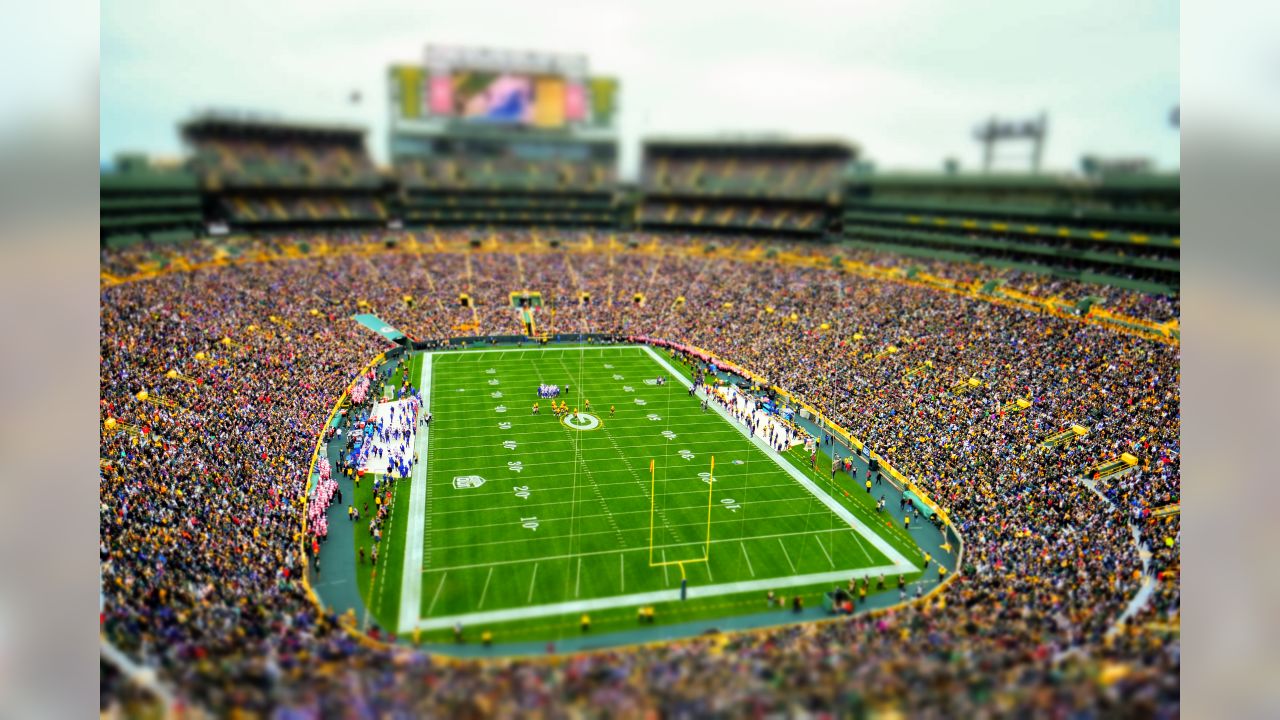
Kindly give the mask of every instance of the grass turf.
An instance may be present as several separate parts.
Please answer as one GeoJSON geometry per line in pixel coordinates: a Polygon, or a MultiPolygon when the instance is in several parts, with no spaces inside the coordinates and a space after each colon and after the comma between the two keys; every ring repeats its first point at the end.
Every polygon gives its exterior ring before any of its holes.
{"type": "MultiPolygon", "coordinates": [[[[682,569],[691,587],[885,566],[890,559],[852,529],[718,413],[700,410],[700,401],[640,347],[589,348],[534,348],[512,352],[439,353],[433,357],[429,406],[434,415],[427,455],[427,484],[420,618],[432,618],[666,590],[671,599],[654,603],[660,623],[763,611],[763,590],[677,601],[682,569]],[[536,398],[537,385],[545,382],[573,388],[561,398],[582,410],[586,398],[602,426],[591,430],[572,430],[551,412],[551,402],[536,398]],[[457,487],[454,479],[474,475],[485,478],[479,487],[457,487]],[[714,486],[705,482],[712,454],[716,459],[714,486]],[[656,485],[651,503],[649,461],[654,461],[656,485]],[[542,406],[540,415],[530,414],[535,400],[542,406]],[[645,383],[666,375],[666,385],[645,383]]],[[[384,627],[397,627],[409,488],[417,479],[396,482],[392,520],[386,532],[377,580],[370,587],[367,565],[358,566],[365,603],[384,627]]],[[[838,482],[807,467],[807,456],[797,449],[784,456],[917,566],[921,555],[911,538],[873,511],[874,500],[846,476],[838,482]]],[[[562,612],[491,625],[500,640],[552,639],[577,630],[578,614],[562,612]]],[[[590,612],[595,629],[634,627],[636,604],[620,600],[614,606],[590,612]]],[[[777,589],[782,596],[801,594],[814,603],[833,582],[777,589]]],[[[440,629],[424,632],[423,639],[443,639],[450,632],[440,629]]],[[[355,544],[368,547],[367,527],[359,528],[355,544]]],[[[420,379],[421,356],[414,356],[410,377],[420,379]]],[[[367,480],[356,498],[370,492],[367,480]]],[[[686,378],[688,369],[670,361],[686,378]]]]}

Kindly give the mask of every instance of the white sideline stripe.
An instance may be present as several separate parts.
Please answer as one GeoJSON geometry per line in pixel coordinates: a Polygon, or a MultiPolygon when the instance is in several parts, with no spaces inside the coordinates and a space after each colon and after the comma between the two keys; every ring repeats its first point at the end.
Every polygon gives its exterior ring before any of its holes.
{"type": "MultiPolygon", "coordinates": [[[[512,523],[509,519],[502,522],[441,528],[437,527],[432,530],[433,533],[459,534],[471,531],[484,530],[495,527],[510,527],[512,523]]],[[[572,519],[576,520],[610,518],[612,514],[585,514],[574,517],[550,518],[538,521],[544,526],[552,522],[564,522],[572,519]]],[[[753,506],[781,502],[795,503],[796,498],[781,498],[773,500],[752,501],[753,506]]],[[[770,519],[777,519],[795,517],[808,517],[810,513],[775,514],[770,515],[770,519]]],[[[741,524],[741,519],[728,517],[714,520],[712,524],[741,524]]],[[[572,504],[566,501],[557,503],[544,503],[540,505],[519,505],[523,509],[572,504]]],[[[700,518],[697,522],[666,525],[670,527],[690,527],[706,525],[700,518]]],[[[640,510],[620,511],[616,514],[628,515],[633,514],[646,514],[650,511],[640,510]]],[[[701,510],[696,505],[688,508],[677,508],[676,512],[701,510]]],[[[619,499],[641,499],[642,495],[626,496],[619,499]]],[[[445,545],[442,549],[458,549],[457,547],[445,545]]],[[[694,494],[686,491],[680,494],[694,494]]],[[[705,496],[706,492],[697,493],[705,496]]]]}
{"type": "MultiPolygon", "coordinates": [[[[538,503],[524,503],[520,507],[528,509],[572,505],[573,501],[546,501],[538,503]]],[[[760,490],[775,490],[781,488],[794,488],[794,483],[790,481],[782,484],[756,485],[741,489],[760,490]]],[[[435,517],[460,513],[475,514],[473,507],[453,510],[438,510],[431,513],[435,517]]],[[[753,505],[780,502],[794,502],[798,499],[794,497],[782,497],[751,501],[753,505]]],[[[691,491],[673,491],[666,493],[666,497],[681,495],[706,495],[706,490],[693,490],[691,491]]],[[[507,522],[457,527],[449,530],[449,532],[503,525],[507,522]]],[[[571,490],[569,486],[542,488],[539,493],[563,492],[571,490]]],[[[633,499],[648,498],[647,493],[637,495],[614,495],[619,499],[633,499]]],[[[601,487],[630,485],[634,482],[601,483],[601,487]]],[[[619,511],[615,514],[631,514],[648,511],[640,510],[638,511],[619,511]]],[[[725,477],[719,474],[716,479],[718,484],[724,483],[725,477]]],[[[578,518],[601,517],[597,515],[578,515],[578,518]]],[[[441,486],[451,486],[450,482],[440,482],[441,486]]],[[[449,498],[445,497],[435,499],[441,501],[449,498]]]]}
{"type": "MultiPolygon", "coordinates": [[[[733,435],[727,428],[714,431],[685,431],[672,440],[668,440],[662,436],[660,431],[651,433],[615,434],[617,440],[633,440],[646,439],[655,443],[659,442],[657,438],[663,437],[663,441],[675,443],[680,440],[686,444],[694,444],[718,442],[722,443],[726,434],[733,435]],[[696,439],[708,436],[713,436],[708,440],[696,439]]],[[[437,452],[462,451],[458,454],[466,454],[470,451],[492,452],[501,445],[465,443],[461,444],[441,445],[435,448],[437,452]]],[[[562,426],[557,424],[553,432],[531,431],[521,428],[527,439],[531,437],[537,442],[545,442],[544,438],[556,439],[563,438],[565,434],[562,426]]],[[[499,420],[491,407],[475,414],[479,418],[499,420]]],[[[473,418],[466,417],[466,413],[451,413],[450,420],[459,423],[466,421],[475,422],[473,418]]],[[[531,451],[532,454],[547,454],[549,451],[531,451]]],[[[657,428],[664,427],[655,423],[650,427],[657,428]]],[[[684,418],[667,418],[669,420],[678,421],[684,418]]],[[[703,416],[692,416],[688,418],[703,416]]]]}
{"type": "MultiPolygon", "coordinates": [[[[408,526],[405,543],[404,564],[402,575],[401,598],[397,622],[398,632],[406,632],[419,617],[421,613],[422,572],[424,547],[425,511],[428,481],[426,467],[428,441],[430,425],[426,425],[417,430],[415,446],[419,460],[411,474],[411,487],[409,503],[408,526]]],[[[423,354],[420,378],[417,387],[425,391],[425,397],[420,414],[428,411],[431,399],[431,382],[432,354],[423,354]]]]}
{"type": "Polygon", "coordinates": [[[531,349],[536,350],[540,353],[555,352],[602,352],[606,350],[623,349],[630,349],[639,350],[646,346],[635,345],[637,344],[619,343],[621,344],[604,345],[592,347],[585,345],[574,347],[552,347],[518,348],[473,349],[451,350],[438,350],[433,352],[443,357],[468,354],[477,354],[525,352],[531,349]]]}
{"type": "MultiPolygon", "coordinates": [[[[666,589],[657,591],[489,611],[476,612],[437,618],[424,618],[417,623],[417,629],[425,631],[450,627],[458,621],[466,625],[478,625],[530,619],[563,614],[572,614],[670,601],[678,598],[678,589],[666,589]]],[[[851,578],[867,577],[899,570],[894,566],[884,566],[835,571],[798,576],[794,575],[781,577],[701,586],[690,585],[687,589],[688,599],[700,599],[740,593],[762,591],[846,581],[851,578]]]]}
{"type": "MultiPolygon", "coordinates": [[[[719,403],[707,402],[710,406],[745,437],[757,446],[779,466],[824,504],[838,517],[842,519],[893,562],[897,569],[907,573],[920,570],[884,539],[859,520],[844,506],[830,496],[791,464],[784,459],[762,439],[753,435],[737,423],[719,403]]],[[[687,388],[693,387],[692,381],[676,370],[663,358],[646,345],[642,349],[687,388]]]]}
{"type": "MultiPolygon", "coordinates": [[[[647,552],[649,546],[631,548],[591,551],[534,557],[524,557],[486,562],[454,565],[423,569],[422,573],[434,573],[500,566],[515,565],[546,561],[551,562],[590,556],[647,552]]],[[[711,544],[716,545],[739,542],[811,535],[848,533],[857,539],[857,531],[850,527],[840,526],[827,529],[811,530],[772,534],[756,535],[744,538],[732,538],[712,539],[711,544]]],[[[687,548],[692,546],[703,547],[703,540],[695,540],[690,542],[676,542],[659,546],[655,545],[654,549],[662,548],[664,564],[666,563],[665,548],[687,548]]],[[[500,543],[533,542],[533,540],[510,540],[487,543],[476,543],[443,548],[442,551],[455,551],[470,547],[500,543]]],[[[558,535],[539,539],[536,541],[547,541],[564,539],[571,536],[565,535],[558,535]]],[[[899,571],[905,573],[913,571],[910,564],[895,565],[899,571]]],[[[584,533],[576,536],[612,534],[610,530],[590,533],[584,533]]],[[[864,555],[871,559],[869,555],[864,551],[864,555]]]]}

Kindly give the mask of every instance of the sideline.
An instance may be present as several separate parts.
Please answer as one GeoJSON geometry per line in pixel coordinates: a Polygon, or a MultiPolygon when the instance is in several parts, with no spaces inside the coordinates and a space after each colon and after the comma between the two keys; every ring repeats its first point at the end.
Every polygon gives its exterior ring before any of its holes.
{"type": "MultiPolygon", "coordinates": [[[[417,629],[425,631],[452,627],[460,621],[464,626],[504,622],[633,606],[677,600],[678,590],[668,588],[663,590],[513,608],[421,619],[416,625],[417,629]]],[[[690,600],[726,595],[847,581],[851,578],[870,577],[895,570],[895,565],[879,566],[829,572],[698,586],[688,585],[687,595],[690,600]]]]}
{"type": "MultiPolygon", "coordinates": [[[[916,572],[920,570],[882,537],[853,515],[849,509],[830,496],[793,465],[784,459],[762,439],[752,435],[729,415],[728,411],[716,402],[707,402],[724,419],[827,507],[831,512],[844,521],[892,562],[894,571],[906,574],[916,572]]],[[[693,387],[692,381],[677,371],[647,344],[642,348],[657,362],[687,388],[693,387]]]]}
{"type": "MultiPolygon", "coordinates": [[[[415,440],[415,450],[419,458],[411,474],[408,525],[405,543],[404,564],[401,580],[401,598],[397,622],[398,633],[407,631],[420,614],[424,544],[425,513],[427,484],[427,452],[430,423],[417,429],[415,440]]],[[[424,353],[417,387],[424,398],[418,417],[429,411],[431,396],[431,385],[432,353],[424,353]]]]}

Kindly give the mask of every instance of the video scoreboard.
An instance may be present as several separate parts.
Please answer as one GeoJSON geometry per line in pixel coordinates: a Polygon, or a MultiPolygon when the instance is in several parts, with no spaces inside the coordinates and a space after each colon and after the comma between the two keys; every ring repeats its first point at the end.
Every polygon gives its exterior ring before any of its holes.
{"type": "Polygon", "coordinates": [[[433,125],[480,124],[539,129],[613,129],[619,83],[615,78],[590,76],[586,57],[581,55],[435,46],[427,46],[423,65],[393,65],[389,72],[389,94],[393,124],[433,125]]]}

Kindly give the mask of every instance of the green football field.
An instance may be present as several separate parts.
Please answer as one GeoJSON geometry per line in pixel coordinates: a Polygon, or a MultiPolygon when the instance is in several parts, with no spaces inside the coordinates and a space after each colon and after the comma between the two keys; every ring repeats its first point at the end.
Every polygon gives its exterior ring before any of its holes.
{"type": "MultiPolygon", "coordinates": [[[[657,606],[661,623],[760,611],[767,590],[783,596],[846,584],[851,577],[917,577],[921,552],[902,529],[886,527],[870,496],[809,467],[802,447],[779,454],[712,403],[706,411],[690,392],[688,370],[659,349],[630,346],[506,349],[417,354],[409,367],[414,384],[427,389],[427,407],[435,419],[414,441],[420,458],[411,478],[397,482],[377,576],[360,578],[366,606],[383,627],[428,638],[446,636],[457,621],[469,629],[492,629],[497,637],[531,639],[567,632],[585,612],[596,622],[634,620],[637,607],[657,606]],[[540,382],[571,388],[559,398],[582,414],[556,417],[550,401],[536,397],[540,382]],[[680,601],[681,578],[687,580],[687,600],[680,601]]],[[[366,532],[357,534],[357,545],[369,543],[366,532]]]]}

